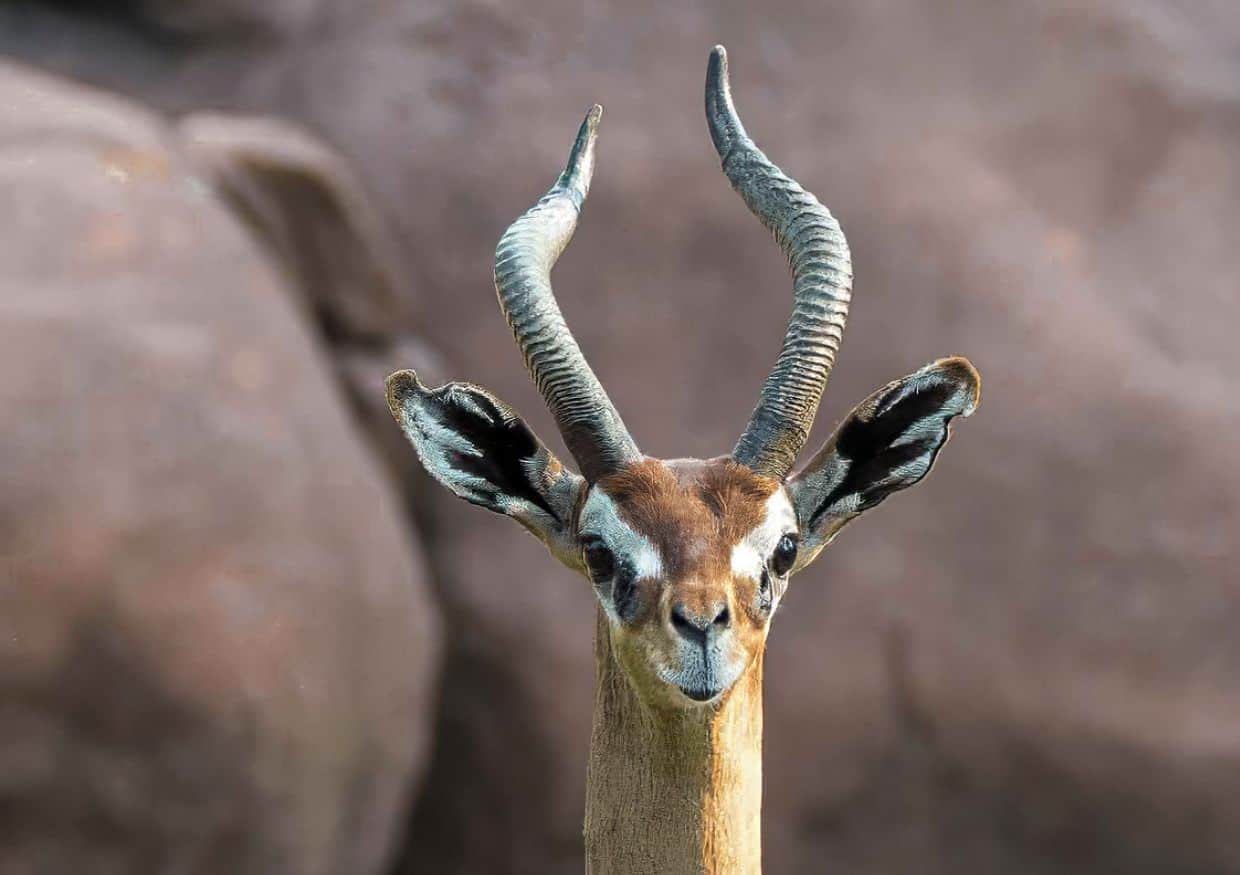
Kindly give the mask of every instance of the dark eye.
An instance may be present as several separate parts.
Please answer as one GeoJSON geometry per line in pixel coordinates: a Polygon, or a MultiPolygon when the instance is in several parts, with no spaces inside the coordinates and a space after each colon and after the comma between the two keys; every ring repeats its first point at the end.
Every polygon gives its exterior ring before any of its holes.
{"type": "Polygon", "coordinates": [[[795,534],[785,534],[777,544],[769,562],[771,571],[778,577],[783,577],[788,573],[796,560],[798,548],[798,542],[795,534]]]}
{"type": "Polygon", "coordinates": [[[594,540],[586,543],[583,549],[583,557],[592,582],[599,583],[609,580],[615,573],[615,563],[614,556],[610,550],[599,541],[594,540]]]}

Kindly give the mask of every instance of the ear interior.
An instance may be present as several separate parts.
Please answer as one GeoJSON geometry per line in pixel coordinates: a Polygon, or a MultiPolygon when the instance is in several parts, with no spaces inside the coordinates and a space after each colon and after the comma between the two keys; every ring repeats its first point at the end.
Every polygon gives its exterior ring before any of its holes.
{"type": "Polygon", "coordinates": [[[927,474],[950,433],[950,422],[955,416],[970,416],[979,401],[980,377],[966,358],[951,358],[938,361],[879,390],[855,408],[824,447],[790,485],[803,527],[825,542],[843,523],[884,500],[892,493],[915,484],[927,474]]]}
{"type": "Polygon", "coordinates": [[[437,407],[439,427],[453,433],[455,440],[445,448],[446,460],[460,476],[479,484],[487,503],[524,502],[550,514],[554,512],[541,493],[533,484],[542,480],[542,472],[548,453],[526,423],[486,393],[449,385],[447,394],[451,401],[437,407]]]}
{"type": "Polygon", "coordinates": [[[565,470],[522,419],[511,408],[485,390],[471,384],[450,383],[433,391],[422,385],[413,371],[400,371],[388,378],[387,394],[389,406],[429,474],[460,497],[491,510],[513,516],[544,539],[567,527],[581,478],[565,470]]]}

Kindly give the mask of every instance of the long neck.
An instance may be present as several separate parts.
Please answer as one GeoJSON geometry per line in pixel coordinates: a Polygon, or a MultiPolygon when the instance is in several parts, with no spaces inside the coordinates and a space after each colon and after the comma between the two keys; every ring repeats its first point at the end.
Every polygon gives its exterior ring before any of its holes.
{"type": "Polygon", "coordinates": [[[762,661],[761,656],[716,706],[687,709],[656,709],[642,703],[615,658],[605,620],[600,617],[595,639],[597,687],[587,785],[585,832],[587,875],[760,875],[760,841],[762,702],[762,661]]]}

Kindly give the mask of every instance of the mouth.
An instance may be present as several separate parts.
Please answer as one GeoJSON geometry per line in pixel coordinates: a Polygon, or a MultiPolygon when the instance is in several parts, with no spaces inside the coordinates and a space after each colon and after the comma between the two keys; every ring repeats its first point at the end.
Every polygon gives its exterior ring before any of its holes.
{"type": "Polygon", "coordinates": [[[721,678],[709,676],[704,677],[700,674],[686,678],[682,673],[664,670],[659,672],[661,678],[668,687],[695,705],[707,704],[716,700],[727,690],[729,684],[723,683],[721,678]]]}
{"type": "Polygon", "coordinates": [[[744,665],[735,660],[724,658],[717,652],[710,652],[706,649],[682,648],[678,662],[674,667],[667,665],[661,666],[656,670],[659,677],[677,696],[682,705],[704,705],[718,701],[731,688],[743,671],[744,665]]]}
{"type": "Polygon", "coordinates": [[[678,685],[680,692],[688,698],[697,703],[707,703],[721,695],[724,691],[722,687],[694,687],[678,685]]]}

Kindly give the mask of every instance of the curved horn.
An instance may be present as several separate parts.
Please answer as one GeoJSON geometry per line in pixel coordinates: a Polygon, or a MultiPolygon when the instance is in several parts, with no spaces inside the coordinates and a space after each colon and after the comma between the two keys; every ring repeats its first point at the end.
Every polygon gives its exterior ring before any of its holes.
{"type": "Polygon", "coordinates": [[[595,104],[582,123],[564,172],[545,195],[506,230],[496,249],[494,278],[499,301],[528,367],[567,445],[586,479],[591,482],[642,456],[566,325],[551,288],[550,271],[574,233],[581,207],[587,196],[594,165],[594,149],[602,107],[595,104]]]}
{"type": "Polygon", "coordinates": [[[833,364],[845,324],[851,293],[852,274],[849,248],[838,223],[819,201],[767,159],[745,132],[731,99],[725,48],[716,45],[709,59],[705,96],[706,113],[711,136],[728,179],[750,209],[772,233],[791,264],[794,282],[794,305],[782,350],[761,391],[760,399],[732,455],[734,459],[757,472],[780,479],[786,476],[806,441],[833,364]]]}

